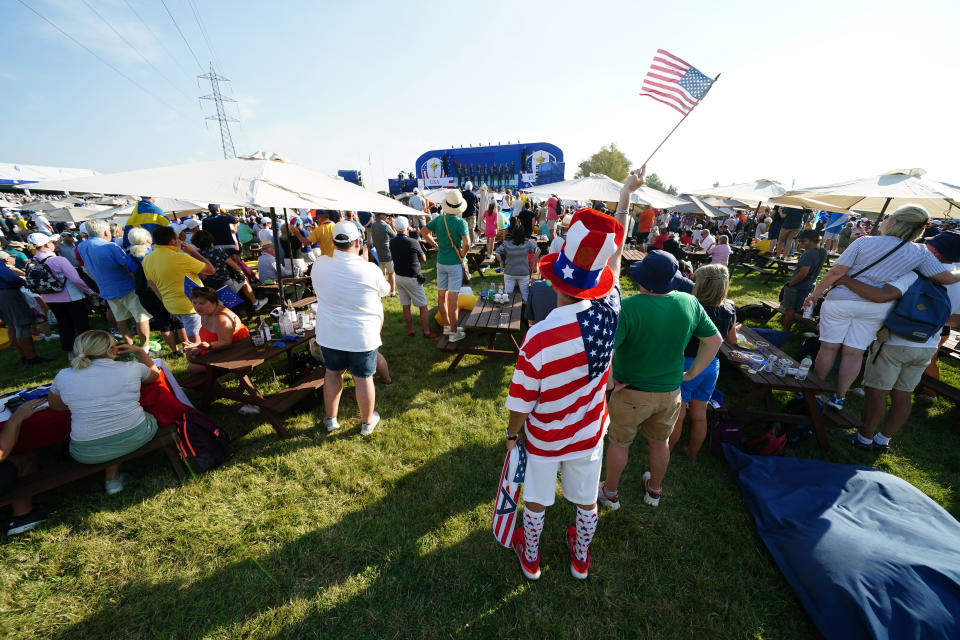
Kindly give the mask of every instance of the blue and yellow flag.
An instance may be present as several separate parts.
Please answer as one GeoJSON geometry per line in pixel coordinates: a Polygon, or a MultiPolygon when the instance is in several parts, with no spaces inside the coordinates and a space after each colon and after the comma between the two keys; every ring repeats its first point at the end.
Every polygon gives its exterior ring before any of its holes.
{"type": "Polygon", "coordinates": [[[146,199],[142,199],[135,205],[131,214],[128,219],[124,228],[124,233],[123,246],[127,247],[129,243],[127,237],[130,229],[136,227],[141,227],[152,233],[158,227],[168,226],[170,221],[164,214],[163,210],[151,201],[146,199]]]}

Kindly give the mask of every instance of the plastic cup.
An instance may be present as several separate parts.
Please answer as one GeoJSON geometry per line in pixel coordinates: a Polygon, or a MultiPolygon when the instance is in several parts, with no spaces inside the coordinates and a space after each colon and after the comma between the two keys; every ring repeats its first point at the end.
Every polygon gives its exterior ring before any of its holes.
{"type": "Polygon", "coordinates": [[[756,345],[756,349],[758,354],[762,355],[766,354],[770,346],[768,342],[762,341],[757,341],[756,345]]]}
{"type": "Polygon", "coordinates": [[[509,324],[509,313],[505,312],[501,312],[499,319],[499,326],[502,328],[506,328],[509,324]]]}

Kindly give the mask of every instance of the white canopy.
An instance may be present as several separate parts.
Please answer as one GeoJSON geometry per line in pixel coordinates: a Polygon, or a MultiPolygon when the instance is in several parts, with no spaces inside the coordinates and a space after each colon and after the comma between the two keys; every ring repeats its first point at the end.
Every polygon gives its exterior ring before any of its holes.
{"type": "Polygon", "coordinates": [[[932,218],[960,218],[960,188],[946,183],[923,178],[926,172],[922,169],[914,168],[887,172],[876,176],[823,186],[792,190],[772,201],[777,203],[838,212],[891,213],[900,207],[909,204],[915,204],[925,208],[932,218]]]}
{"type": "Polygon", "coordinates": [[[418,212],[396,201],[355,185],[306,168],[274,155],[260,154],[248,157],[149,169],[38,183],[29,187],[35,190],[65,191],[88,193],[106,193],[174,198],[202,203],[232,203],[251,207],[302,208],[315,208],[378,212],[415,216],[418,212]]]}
{"type": "Polygon", "coordinates": [[[752,182],[685,191],[686,193],[702,197],[713,197],[734,200],[755,207],[761,202],[768,201],[787,192],[779,182],[767,179],[759,179],[752,182]]]}
{"type": "Polygon", "coordinates": [[[91,218],[108,208],[101,205],[88,205],[81,207],[67,206],[45,212],[45,216],[52,222],[72,222],[77,224],[91,218]]]}
{"type": "MultiPolygon", "coordinates": [[[[159,197],[154,198],[154,203],[165,212],[184,215],[207,210],[206,206],[200,203],[169,198],[159,197]]],[[[134,202],[104,210],[90,217],[97,219],[111,219],[121,217],[125,219],[131,214],[136,202],[134,202]]]]}
{"type": "Polygon", "coordinates": [[[24,203],[15,207],[23,211],[50,211],[74,205],[73,204],[82,202],[81,198],[67,197],[56,200],[41,200],[24,203]]]}
{"type": "MultiPolygon", "coordinates": [[[[555,194],[562,200],[571,200],[583,202],[588,201],[618,202],[623,185],[603,174],[593,174],[586,177],[531,187],[521,190],[526,193],[546,197],[555,194]]],[[[648,187],[643,187],[631,196],[631,203],[643,203],[658,208],[666,208],[683,202],[670,195],[648,187]]]]}

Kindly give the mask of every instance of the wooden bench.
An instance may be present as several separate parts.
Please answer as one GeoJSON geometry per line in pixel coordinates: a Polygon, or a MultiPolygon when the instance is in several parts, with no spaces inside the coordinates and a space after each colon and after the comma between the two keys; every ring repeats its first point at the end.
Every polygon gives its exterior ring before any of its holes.
{"type": "Polygon", "coordinates": [[[181,482],[185,480],[185,470],[176,451],[173,437],[174,429],[167,427],[160,427],[154,439],[138,449],[124,456],[107,462],[95,464],[82,464],[71,459],[63,460],[48,466],[42,467],[35,473],[20,479],[13,490],[0,496],[0,507],[8,505],[17,500],[34,496],[66,485],[77,480],[93,475],[113,465],[129,461],[160,449],[165,451],[181,482]]]}
{"type": "MultiPolygon", "coordinates": [[[[442,335],[436,346],[438,350],[446,352],[453,352],[457,351],[459,342],[451,343],[448,335],[442,335]]],[[[469,309],[460,309],[458,315],[458,327],[462,327],[464,323],[471,313],[469,309]]]]}
{"type": "Polygon", "coordinates": [[[296,384],[266,399],[260,406],[263,413],[267,414],[268,419],[279,421],[279,415],[285,412],[315,391],[323,387],[324,383],[325,368],[321,366],[296,382],[296,384]]]}
{"type": "Polygon", "coordinates": [[[749,273],[757,273],[761,274],[765,276],[770,276],[773,272],[769,270],[753,264],[741,264],[740,266],[749,273]]]}
{"type": "Polygon", "coordinates": [[[960,389],[940,380],[935,379],[927,375],[923,375],[920,386],[929,388],[940,396],[945,397],[951,400],[960,407],[960,389]]]}
{"type": "Polygon", "coordinates": [[[952,330],[950,335],[944,343],[939,349],[939,356],[948,359],[960,361],[960,332],[952,330]]]}

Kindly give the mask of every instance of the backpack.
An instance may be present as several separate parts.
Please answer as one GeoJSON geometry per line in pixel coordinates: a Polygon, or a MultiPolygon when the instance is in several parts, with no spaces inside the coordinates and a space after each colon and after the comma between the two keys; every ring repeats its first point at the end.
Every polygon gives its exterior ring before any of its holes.
{"type": "Polygon", "coordinates": [[[206,416],[195,410],[188,410],[179,417],[176,423],[177,447],[184,461],[192,473],[198,473],[218,467],[234,455],[230,443],[232,439],[206,416]]]}
{"type": "Polygon", "coordinates": [[[917,279],[894,305],[884,322],[884,326],[893,333],[907,340],[922,343],[939,333],[951,316],[952,305],[946,288],[919,274],[917,279]]]}
{"type": "Polygon", "coordinates": [[[55,274],[51,268],[44,263],[48,258],[41,260],[34,258],[26,263],[24,279],[29,290],[38,294],[49,294],[61,292],[65,288],[66,277],[61,274],[55,274]]]}
{"type": "Polygon", "coordinates": [[[737,448],[741,447],[742,436],[744,427],[744,423],[731,418],[728,413],[724,412],[715,414],[714,418],[709,427],[710,443],[710,450],[712,455],[717,458],[724,459],[722,444],[727,443],[737,448]]]}
{"type": "Polygon", "coordinates": [[[769,429],[760,436],[744,441],[742,448],[745,452],[751,455],[761,455],[765,456],[778,455],[782,455],[788,440],[788,436],[783,432],[782,427],[778,424],[772,424],[769,429]]]}

